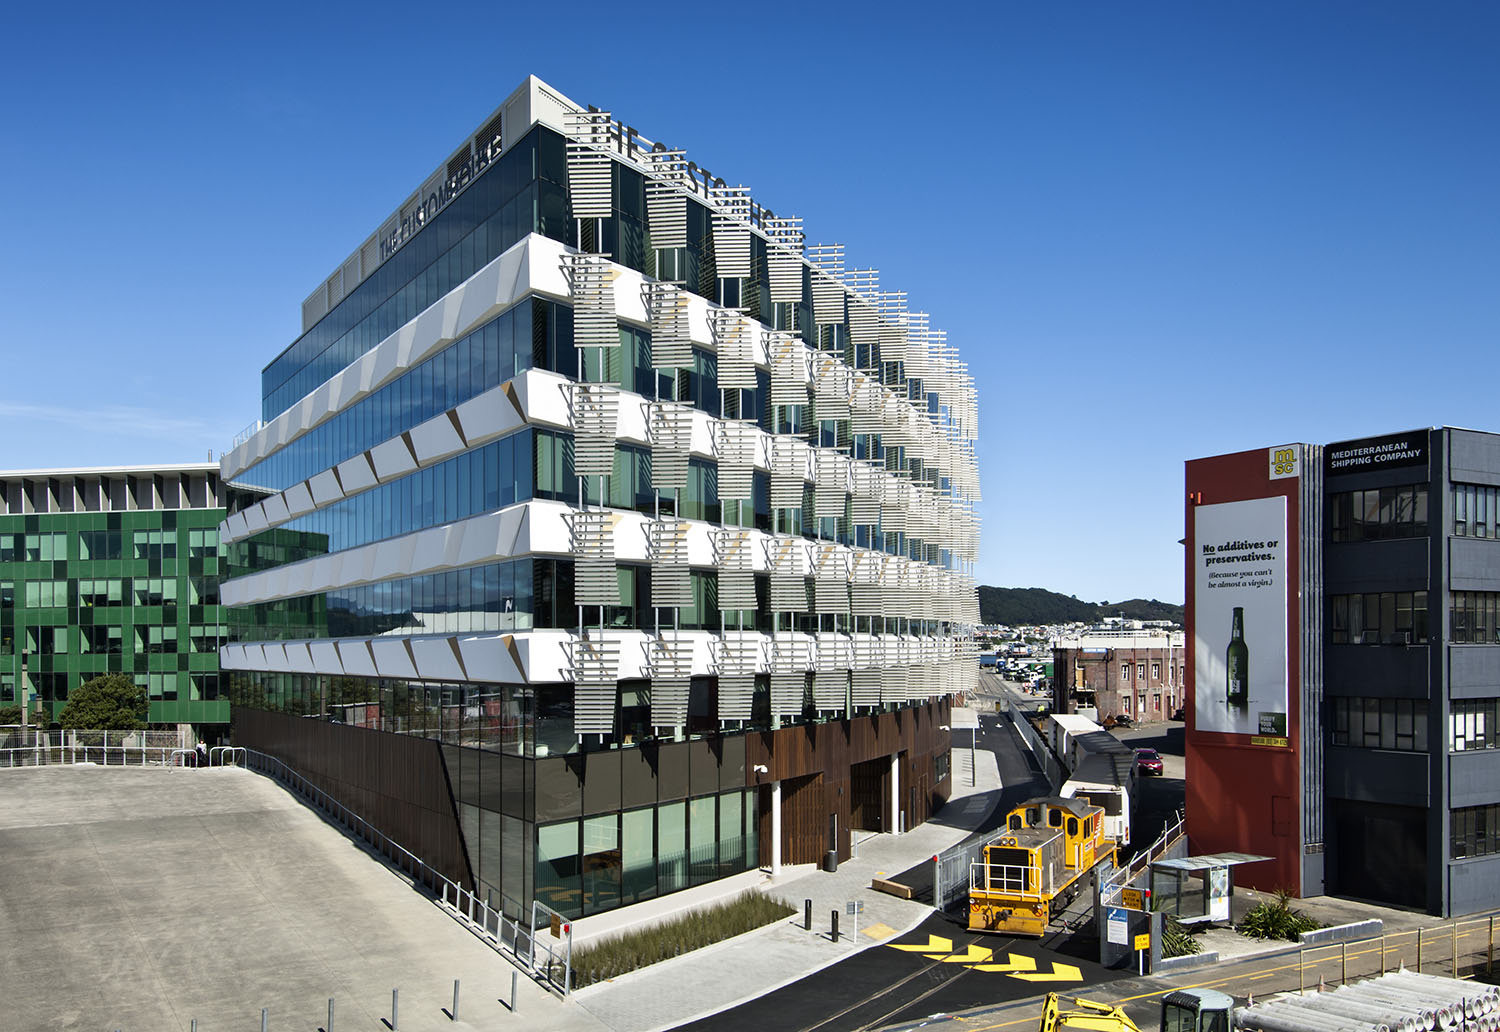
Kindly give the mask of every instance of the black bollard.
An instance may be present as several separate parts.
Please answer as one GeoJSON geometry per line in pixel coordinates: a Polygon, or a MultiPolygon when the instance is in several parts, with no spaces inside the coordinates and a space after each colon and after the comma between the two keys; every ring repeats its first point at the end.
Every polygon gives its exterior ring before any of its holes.
{"type": "Polygon", "coordinates": [[[812,900],[806,897],[804,909],[804,929],[809,931],[813,928],[812,905],[812,900]]]}
{"type": "Polygon", "coordinates": [[[838,942],[840,937],[839,928],[839,910],[835,908],[831,912],[831,938],[834,943],[838,942]]]}

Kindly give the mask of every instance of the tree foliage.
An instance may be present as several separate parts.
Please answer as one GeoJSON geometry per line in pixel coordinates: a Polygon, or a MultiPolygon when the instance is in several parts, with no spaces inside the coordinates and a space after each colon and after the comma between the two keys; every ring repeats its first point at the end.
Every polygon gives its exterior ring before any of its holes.
{"type": "Polygon", "coordinates": [[[1010,625],[1045,624],[1078,622],[1093,623],[1107,616],[1124,616],[1130,619],[1153,620],[1171,620],[1180,624],[1184,615],[1182,606],[1154,600],[1133,599],[1112,604],[1088,602],[1040,588],[1007,588],[980,585],[978,589],[981,623],[1010,625]]]}
{"type": "Polygon", "coordinates": [[[144,728],[148,708],[147,691],[124,674],[113,673],[99,676],[87,681],[73,692],[58,717],[59,724],[65,729],[81,729],[130,731],[144,728]]]}

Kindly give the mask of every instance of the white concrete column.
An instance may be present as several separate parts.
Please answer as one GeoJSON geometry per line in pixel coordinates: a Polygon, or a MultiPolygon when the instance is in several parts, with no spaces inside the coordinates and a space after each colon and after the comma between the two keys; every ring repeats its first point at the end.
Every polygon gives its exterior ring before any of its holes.
{"type": "Polygon", "coordinates": [[[782,850],[781,794],[781,782],[778,780],[771,783],[771,856],[770,860],[771,874],[773,878],[779,876],[781,866],[782,850]]]}
{"type": "Polygon", "coordinates": [[[890,830],[893,835],[899,835],[901,831],[900,805],[899,764],[899,755],[894,753],[891,757],[890,772],[890,780],[891,792],[890,797],[892,822],[890,830]]]}

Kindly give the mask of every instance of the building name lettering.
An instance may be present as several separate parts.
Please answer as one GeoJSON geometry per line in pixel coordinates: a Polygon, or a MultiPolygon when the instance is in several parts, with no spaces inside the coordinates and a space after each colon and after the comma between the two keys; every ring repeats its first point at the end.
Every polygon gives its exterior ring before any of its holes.
{"type": "MultiPolygon", "coordinates": [[[[646,155],[652,153],[663,153],[673,150],[668,145],[643,139],[635,128],[610,118],[608,133],[616,152],[633,162],[644,164],[646,155]]],[[[689,160],[686,167],[692,192],[708,201],[713,190],[727,188],[727,182],[706,169],[689,160]]],[[[764,230],[776,217],[774,211],[763,207],[752,199],[749,203],[749,223],[764,230]]],[[[600,113],[601,109],[588,104],[589,113],[600,113]]]]}
{"type": "Polygon", "coordinates": [[[388,259],[460,194],[491,162],[499,158],[503,148],[503,139],[499,132],[485,145],[476,147],[477,152],[425,198],[419,198],[415,208],[405,214],[389,233],[382,236],[380,242],[382,261],[388,259]]]}

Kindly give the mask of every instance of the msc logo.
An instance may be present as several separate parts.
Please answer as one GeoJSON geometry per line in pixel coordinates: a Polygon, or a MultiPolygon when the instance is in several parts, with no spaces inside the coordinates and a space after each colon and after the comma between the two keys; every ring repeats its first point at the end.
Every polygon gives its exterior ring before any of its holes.
{"type": "Polygon", "coordinates": [[[1298,453],[1296,447],[1281,447],[1269,449],[1270,468],[1269,473],[1270,479],[1277,479],[1295,477],[1299,475],[1298,453]]]}

